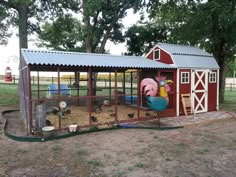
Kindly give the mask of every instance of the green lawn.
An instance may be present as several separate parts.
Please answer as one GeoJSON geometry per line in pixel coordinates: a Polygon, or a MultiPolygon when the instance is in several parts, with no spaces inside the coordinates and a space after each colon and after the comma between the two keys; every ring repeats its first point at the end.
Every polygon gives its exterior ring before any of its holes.
{"type": "Polygon", "coordinates": [[[12,85],[4,84],[0,84],[0,106],[1,106],[18,105],[19,103],[19,97],[17,93],[17,89],[18,85],[12,85]]]}
{"type": "MultiPolygon", "coordinates": [[[[18,105],[19,103],[19,97],[17,93],[17,85],[5,84],[0,84],[0,106],[18,105]]],[[[236,88],[231,91],[228,89],[226,89],[225,96],[225,102],[224,104],[220,104],[220,109],[222,109],[230,111],[236,111],[236,88]]],[[[100,96],[105,96],[109,95],[109,89],[106,89],[98,88],[97,95],[100,96]]],[[[81,92],[78,94],[86,96],[87,91],[86,87],[79,91],[81,92]]],[[[77,94],[77,90],[72,88],[72,96],[76,96],[77,94]]],[[[42,91],[40,94],[40,97],[45,97],[46,95],[46,91],[42,91]]],[[[40,86],[40,90],[47,90],[47,86],[40,86]]],[[[130,94],[130,89],[127,89],[125,93],[130,94]]],[[[134,93],[132,94],[136,94],[137,90],[138,89],[134,89],[134,93]]],[[[37,92],[33,92],[33,95],[37,96],[37,92]]],[[[33,89],[37,90],[36,86],[33,86],[33,89]]],[[[112,94],[114,89],[113,87],[111,95],[112,94]]],[[[122,91],[122,89],[118,89],[121,91],[122,91]]]]}
{"type": "Polygon", "coordinates": [[[225,100],[224,104],[220,104],[220,109],[222,109],[230,111],[236,112],[236,88],[234,88],[234,90],[233,88],[231,92],[229,89],[226,89],[225,94],[225,100]]]}

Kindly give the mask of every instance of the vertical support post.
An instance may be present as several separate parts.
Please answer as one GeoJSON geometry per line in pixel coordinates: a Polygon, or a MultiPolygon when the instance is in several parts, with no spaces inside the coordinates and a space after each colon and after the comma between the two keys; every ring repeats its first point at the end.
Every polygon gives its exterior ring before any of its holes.
{"type": "Polygon", "coordinates": [[[69,85],[70,87],[71,85],[72,78],[70,76],[69,80],[70,78],[69,85]]]}
{"type": "Polygon", "coordinates": [[[54,79],[52,75],[52,83],[54,83],[54,79]]]}
{"type": "Polygon", "coordinates": [[[13,76],[13,83],[15,86],[16,83],[16,79],[14,74],[13,76]]]}
{"type": "Polygon", "coordinates": [[[130,96],[131,100],[131,104],[133,104],[133,72],[131,72],[131,98],[130,96]]]}
{"type": "Polygon", "coordinates": [[[217,101],[216,110],[219,110],[219,74],[220,70],[218,68],[217,71],[217,101]]]}
{"type": "Polygon", "coordinates": [[[118,96],[117,83],[117,69],[115,69],[115,121],[118,122],[117,114],[118,110],[118,96]]]}
{"type": "Polygon", "coordinates": [[[34,80],[34,76],[32,76],[33,84],[34,85],[35,84],[34,80]]]}
{"type": "MultiPolygon", "coordinates": [[[[60,85],[60,69],[61,68],[57,67],[57,71],[58,83],[58,98],[57,98],[59,110],[60,110],[59,104],[61,96],[60,85]]],[[[59,129],[61,129],[61,121],[62,121],[60,116],[58,116],[59,118],[59,129]]]]}
{"type": "Polygon", "coordinates": [[[138,69],[137,72],[137,102],[138,106],[137,104],[138,110],[138,114],[137,112],[138,116],[138,120],[140,116],[140,110],[141,98],[140,87],[141,77],[140,73],[140,69],[138,69]]]}
{"type": "Polygon", "coordinates": [[[28,68],[28,80],[27,78],[28,82],[27,81],[28,85],[28,89],[29,105],[29,129],[30,133],[32,133],[33,121],[33,114],[32,103],[33,105],[32,101],[32,97],[31,82],[31,71],[29,67],[28,68]]]}
{"type": "Polygon", "coordinates": [[[39,89],[40,89],[39,84],[39,71],[37,71],[37,90],[38,98],[39,100],[40,96],[39,89]]]}
{"type": "Polygon", "coordinates": [[[123,88],[123,93],[124,95],[126,91],[125,90],[125,85],[126,87],[125,82],[126,84],[125,79],[125,72],[123,72],[123,86],[122,84],[123,88]]]}
{"type": "Polygon", "coordinates": [[[111,102],[111,72],[109,72],[109,99],[111,102]]]}
{"type": "Polygon", "coordinates": [[[179,69],[177,69],[176,84],[176,116],[179,116],[180,114],[180,95],[179,90],[180,84],[179,80],[180,82],[180,73],[179,69]]]}
{"type": "Polygon", "coordinates": [[[89,102],[88,101],[89,110],[88,108],[89,112],[89,125],[91,128],[92,122],[91,118],[92,114],[92,72],[91,67],[89,67],[88,72],[88,84],[89,82],[88,88],[89,86],[88,91],[88,100],[89,102]]]}

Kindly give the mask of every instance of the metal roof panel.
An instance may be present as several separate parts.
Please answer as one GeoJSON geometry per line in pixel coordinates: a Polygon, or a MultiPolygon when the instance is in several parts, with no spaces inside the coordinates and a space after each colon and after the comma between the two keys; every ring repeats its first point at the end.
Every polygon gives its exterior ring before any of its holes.
{"type": "Polygon", "coordinates": [[[219,67],[214,57],[198,56],[194,56],[178,55],[174,55],[172,56],[175,62],[175,65],[179,67],[177,68],[197,68],[214,69],[218,69],[219,67]]]}
{"type": "Polygon", "coordinates": [[[54,51],[33,50],[29,49],[21,49],[21,52],[23,57],[26,62],[27,65],[52,65],[69,66],[92,67],[110,67],[133,68],[176,68],[175,66],[166,64],[156,61],[150,60],[146,58],[142,57],[130,56],[122,56],[106,54],[83,53],[74,52],[54,51]]]}
{"type": "Polygon", "coordinates": [[[170,44],[162,43],[158,43],[158,45],[156,46],[158,46],[164,50],[168,51],[170,54],[175,55],[185,55],[202,56],[212,56],[212,55],[205,51],[197,47],[193,46],[182,45],[170,44]]]}
{"type": "Polygon", "coordinates": [[[177,66],[179,68],[211,68],[209,69],[215,68],[219,69],[219,66],[216,61],[212,54],[210,54],[197,47],[192,46],[178,45],[172,44],[158,43],[158,47],[167,52],[170,54],[173,61],[176,67],[177,66]]]}

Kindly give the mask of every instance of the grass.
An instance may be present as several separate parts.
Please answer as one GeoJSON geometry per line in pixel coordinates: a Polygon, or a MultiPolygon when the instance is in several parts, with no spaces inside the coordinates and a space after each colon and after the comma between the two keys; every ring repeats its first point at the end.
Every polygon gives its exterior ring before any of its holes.
{"type": "Polygon", "coordinates": [[[236,89],[235,89],[231,91],[228,89],[226,89],[225,92],[225,102],[222,104],[220,104],[220,109],[227,110],[227,111],[231,111],[235,112],[236,108],[236,89]]]}
{"type": "Polygon", "coordinates": [[[144,167],[143,163],[139,162],[138,161],[135,165],[135,167],[139,168],[143,168],[144,167]]]}
{"type": "Polygon", "coordinates": [[[88,161],[88,164],[95,167],[103,167],[104,165],[101,161],[97,160],[90,160],[92,161],[88,161]]]}
{"type": "Polygon", "coordinates": [[[18,105],[19,105],[19,97],[17,93],[17,87],[19,86],[15,85],[1,84],[0,85],[0,106],[18,105]]]}

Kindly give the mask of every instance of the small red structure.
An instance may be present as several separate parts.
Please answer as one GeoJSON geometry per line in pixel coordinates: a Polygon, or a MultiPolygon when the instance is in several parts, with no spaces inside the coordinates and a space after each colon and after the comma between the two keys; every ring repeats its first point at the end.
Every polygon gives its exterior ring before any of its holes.
{"type": "Polygon", "coordinates": [[[175,93],[176,93],[172,99],[170,97],[170,103],[173,98],[173,107],[172,114],[174,112],[177,116],[185,114],[184,113],[183,105],[181,105],[181,95],[186,94],[190,94],[191,100],[191,104],[194,114],[199,113],[218,110],[219,106],[218,94],[219,86],[219,67],[214,57],[210,54],[204,51],[197,47],[191,46],[187,46],[171,44],[159,43],[146,55],[146,58],[162,63],[177,67],[177,71],[173,71],[172,75],[166,72],[166,69],[162,71],[160,69],[161,75],[168,76],[167,80],[168,79],[174,80],[175,86],[172,90],[176,88],[175,93]]]}
{"type": "Polygon", "coordinates": [[[12,72],[10,67],[6,67],[5,72],[5,81],[8,82],[12,82],[12,72]]]}

